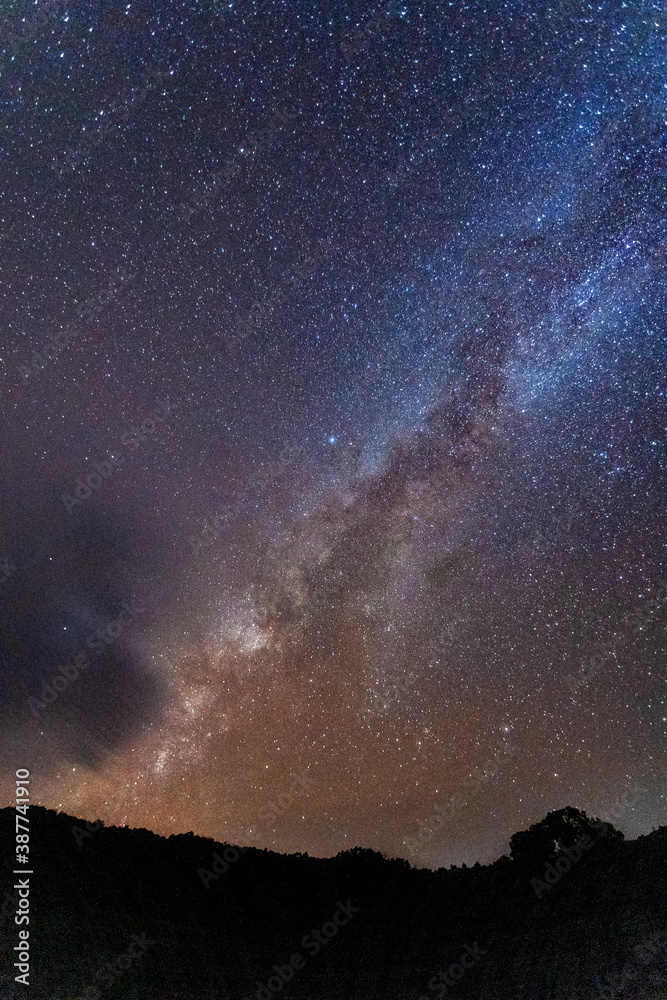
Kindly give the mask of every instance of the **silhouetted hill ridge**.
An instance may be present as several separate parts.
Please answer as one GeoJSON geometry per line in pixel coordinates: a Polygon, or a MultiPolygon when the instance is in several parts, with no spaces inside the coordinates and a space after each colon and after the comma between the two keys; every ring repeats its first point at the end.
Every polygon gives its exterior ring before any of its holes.
{"type": "MultiPolygon", "coordinates": [[[[40,807],[30,807],[33,965],[30,989],[35,1000],[65,1000],[121,997],[125,1000],[173,1000],[178,997],[268,1000],[280,991],[290,1000],[317,998],[409,1000],[446,996],[485,998],[599,997],[608,975],[623,968],[642,941],[656,942],[667,918],[667,826],[631,842],[612,827],[573,809],[558,810],[511,838],[511,852],[490,865],[432,870],[412,868],[407,861],[357,847],[329,858],[282,854],[254,847],[242,848],[189,833],[162,837],[147,830],[100,826],[40,807]],[[103,986],[101,969],[120,960],[141,935],[152,943],[132,965],[103,986]],[[311,957],[303,942],[325,926],[334,931],[311,957]],[[450,977],[448,987],[436,977],[452,965],[457,973],[464,955],[472,964],[458,981],[450,977]],[[273,968],[290,969],[289,957],[297,954],[306,962],[285,983],[273,968]]],[[[665,947],[625,983],[624,999],[664,1000],[665,947]]],[[[3,939],[0,998],[14,995],[10,955],[16,940],[12,902],[5,900],[1,924],[3,939]]],[[[3,886],[12,887],[14,810],[0,810],[3,886]]]]}

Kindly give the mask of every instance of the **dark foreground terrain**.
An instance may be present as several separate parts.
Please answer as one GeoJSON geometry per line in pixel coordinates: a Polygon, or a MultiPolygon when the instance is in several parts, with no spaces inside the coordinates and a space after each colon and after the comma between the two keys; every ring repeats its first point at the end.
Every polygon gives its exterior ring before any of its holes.
{"type": "Polygon", "coordinates": [[[98,827],[39,807],[30,807],[30,986],[15,984],[13,967],[19,928],[15,923],[14,810],[0,810],[2,909],[0,919],[0,998],[29,997],[33,1000],[90,1000],[269,999],[277,995],[290,1000],[415,1000],[442,997],[505,1000],[610,998],[667,1000],[667,826],[634,841],[572,809],[552,813],[536,826],[511,838],[511,854],[486,867],[414,870],[403,860],[387,860],[372,851],[356,849],[322,861],[305,855],[283,856],[251,848],[243,851],[189,834],[166,839],[143,830],[98,827]]]}

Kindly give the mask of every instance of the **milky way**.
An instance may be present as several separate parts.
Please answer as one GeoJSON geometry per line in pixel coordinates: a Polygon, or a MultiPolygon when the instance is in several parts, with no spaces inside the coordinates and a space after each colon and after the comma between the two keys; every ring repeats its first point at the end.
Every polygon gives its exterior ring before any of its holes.
{"type": "Polygon", "coordinates": [[[630,837],[664,823],[666,544],[665,508],[667,245],[667,21],[659,3],[446,3],[368,8],[342,2],[68,4],[17,0],[0,11],[2,412],[2,785],[10,796],[15,768],[30,767],[34,801],[86,818],[326,856],[359,844],[427,866],[490,860],[507,850],[509,835],[565,804],[611,819],[630,837]]]}

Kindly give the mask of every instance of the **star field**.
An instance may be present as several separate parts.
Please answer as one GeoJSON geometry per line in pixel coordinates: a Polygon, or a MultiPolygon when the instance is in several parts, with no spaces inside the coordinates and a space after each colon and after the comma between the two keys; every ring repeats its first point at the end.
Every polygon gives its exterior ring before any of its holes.
{"type": "Polygon", "coordinates": [[[659,3],[484,2],[366,6],[342,2],[135,2],[117,5],[17,0],[0,8],[0,178],[2,505],[0,550],[2,751],[7,790],[17,767],[30,768],[34,801],[88,819],[324,856],[359,844],[430,866],[488,861],[506,851],[510,835],[566,804],[609,819],[631,837],[664,823],[666,561],[667,21],[659,3]]]}

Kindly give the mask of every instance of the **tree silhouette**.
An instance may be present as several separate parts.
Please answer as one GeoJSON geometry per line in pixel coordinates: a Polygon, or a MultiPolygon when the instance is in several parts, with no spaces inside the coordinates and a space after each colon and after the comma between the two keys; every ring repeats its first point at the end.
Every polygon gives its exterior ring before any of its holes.
{"type": "Polygon", "coordinates": [[[511,856],[514,861],[528,865],[551,861],[566,849],[570,849],[582,838],[589,837],[593,843],[612,844],[623,840],[623,834],[612,826],[597,819],[590,819],[584,811],[571,807],[567,807],[549,813],[544,819],[533,825],[526,831],[520,831],[513,835],[510,841],[511,856]]]}

